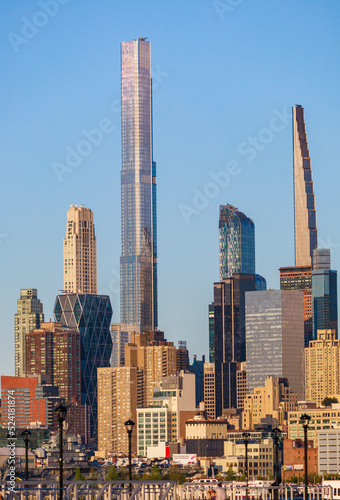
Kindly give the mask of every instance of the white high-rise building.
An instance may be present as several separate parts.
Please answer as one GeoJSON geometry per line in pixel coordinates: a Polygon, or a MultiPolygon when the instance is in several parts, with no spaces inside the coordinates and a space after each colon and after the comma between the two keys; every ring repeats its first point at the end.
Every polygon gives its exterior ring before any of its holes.
{"type": "Polygon", "coordinates": [[[64,241],[64,293],[72,293],[97,294],[96,248],[96,239],[93,220],[93,212],[88,208],[86,208],[82,205],[72,205],[67,213],[67,222],[66,237],[64,241]]]}
{"type": "Polygon", "coordinates": [[[44,321],[43,309],[43,305],[37,297],[37,289],[21,289],[20,294],[20,298],[17,302],[17,312],[15,315],[15,376],[25,376],[25,335],[35,330],[40,328],[40,323],[44,321]]]}

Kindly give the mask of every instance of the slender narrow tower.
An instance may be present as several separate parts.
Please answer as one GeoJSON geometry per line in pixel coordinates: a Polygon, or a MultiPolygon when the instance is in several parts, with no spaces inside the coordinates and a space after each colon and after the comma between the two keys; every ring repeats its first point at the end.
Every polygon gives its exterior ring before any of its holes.
{"type": "Polygon", "coordinates": [[[121,323],[139,325],[141,331],[154,330],[157,326],[157,260],[156,237],[156,166],[152,157],[152,107],[151,84],[150,43],[142,38],[121,43],[121,76],[122,112],[122,161],[121,184],[122,236],[122,250],[120,263],[121,275],[121,323]]]}
{"type": "Polygon", "coordinates": [[[294,160],[294,196],[295,218],[295,266],[312,266],[313,262],[313,250],[317,248],[318,242],[316,218],[315,202],[309,152],[304,117],[304,110],[301,105],[296,105],[293,109],[293,138],[294,160]]]}

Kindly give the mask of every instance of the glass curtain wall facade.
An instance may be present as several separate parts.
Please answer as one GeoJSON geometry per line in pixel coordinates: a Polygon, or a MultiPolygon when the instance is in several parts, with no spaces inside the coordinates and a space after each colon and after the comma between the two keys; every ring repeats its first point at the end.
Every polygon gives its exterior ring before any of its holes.
{"type": "Polygon", "coordinates": [[[308,347],[310,341],[313,340],[313,317],[312,294],[312,266],[308,266],[304,267],[284,267],[280,268],[280,290],[303,290],[304,296],[304,343],[305,347],[308,347]]]}
{"type": "Polygon", "coordinates": [[[225,277],[230,277],[235,273],[240,273],[255,274],[255,227],[253,221],[230,204],[225,206],[220,206],[219,223],[219,278],[221,282],[225,277]]]}
{"type": "Polygon", "coordinates": [[[92,439],[96,439],[98,430],[97,423],[97,368],[110,366],[110,358],[112,347],[112,342],[110,330],[110,325],[112,314],[112,310],[110,300],[108,296],[93,295],[85,294],[69,294],[57,296],[54,311],[55,320],[64,326],[70,328],[80,333],[81,384],[81,403],[89,405],[90,409],[90,430],[92,439]]]}
{"type": "Polygon", "coordinates": [[[315,202],[309,152],[304,117],[304,110],[300,104],[293,108],[293,142],[294,164],[294,199],[295,221],[295,266],[309,266],[313,265],[313,251],[318,245],[318,236],[317,232],[315,202]]]}
{"type": "Polygon", "coordinates": [[[298,394],[299,399],[304,399],[304,334],[303,311],[303,293],[299,290],[269,290],[246,293],[246,333],[247,389],[250,393],[254,388],[263,386],[267,376],[275,376],[281,378],[288,378],[291,390],[298,394]]]}
{"type": "Polygon", "coordinates": [[[237,373],[238,363],[246,360],[245,303],[245,295],[246,291],[255,291],[255,275],[239,274],[235,274],[230,278],[226,278],[221,282],[214,284],[214,301],[209,308],[209,315],[212,314],[213,320],[210,326],[210,338],[214,340],[214,346],[209,358],[215,361],[216,395],[216,415],[221,416],[223,408],[236,408],[237,404],[237,373]]]}
{"type": "Polygon", "coordinates": [[[336,334],[336,338],[338,338],[338,322],[337,299],[337,271],[333,270],[326,270],[319,269],[313,270],[312,277],[313,307],[313,338],[316,339],[318,330],[323,330],[328,329],[335,330],[336,334]]]}
{"type": "Polygon", "coordinates": [[[156,164],[152,158],[152,109],[151,84],[150,42],[140,39],[121,43],[121,77],[122,113],[122,160],[121,183],[122,236],[122,251],[120,263],[121,273],[121,322],[140,326],[141,331],[154,330],[157,326],[157,251],[156,228],[156,164]]]}

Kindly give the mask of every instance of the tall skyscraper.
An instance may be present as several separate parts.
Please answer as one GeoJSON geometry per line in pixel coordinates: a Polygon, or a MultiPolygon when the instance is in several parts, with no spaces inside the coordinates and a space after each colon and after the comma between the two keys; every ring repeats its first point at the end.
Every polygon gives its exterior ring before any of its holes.
{"type": "Polygon", "coordinates": [[[225,278],[230,277],[235,273],[240,273],[255,274],[255,227],[253,221],[233,206],[228,204],[227,206],[220,205],[219,224],[219,278],[221,282],[225,278]]]}
{"type": "Polygon", "coordinates": [[[120,263],[121,273],[121,323],[139,325],[141,331],[154,330],[157,326],[157,252],[156,229],[156,165],[153,161],[152,144],[152,108],[150,43],[142,38],[121,43],[121,65],[122,123],[122,162],[121,185],[122,235],[122,251],[120,263]]]}
{"type": "Polygon", "coordinates": [[[315,203],[311,168],[304,116],[304,110],[301,105],[296,105],[293,109],[293,135],[294,167],[294,195],[295,217],[295,266],[313,266],[313,251],[318,245],[315,203]]]}
{"type": "Polygon", "coordinates": [[[247,369],[247,388],[249,392],[257,387],[264,385],[266,377],[273,375],[282,378],[288,378],[291,390],[298,394],[299,400],[304,398],[304,374],[303,367],[304,345],[303,302],[303,293],[299,290],[270,290],[266,291],[246,292],[246,347],[247,369]]]}
{"type": "Polygon", "coordinates": [[[302,290],[304,294],[304,343],[305,347],[308,347],[309,343],[313,338],[313,317],[312,294],[312,266],[298,267],[294,266],[292,267],[280,267],[280,290],[302,290]]]}
{"type": "Polygon", "coordinates": [[[43,309],[43,305],[37,297],[37,289],[21,289],[20,294],[20,298],[17,302],[17,312],[15,316],[15,376],[25,376],[25,335],[40,327],[40,323],[44,321],[43,309]]]}
{"type": "Polygon", "coordinates": [[[67,222],[66,237],[64,240],[64,293],[82,293],[97,294],[96,252],[96,239],[93,220],[93,212],[88,208],[86,208],[82,205],[72,205],[67,213],[67,222]]]}
{"type": "Polygon", "coordinates": [[[255,279],[255,274],[243,274],[239,273],[223,280],[222,282],[214,283],[214,301],[210,308],[210,314],[213,318],[210,325],[210,334],[211,338],[209,344],[213,347],[210,358],[215,363],[216,391],[216,408],[217,416],[221,416],[224,408],[237,408],[237,377],[238,363],[246,360],[245,303],[246,292],[256,290],[255,279]]]}
{"type": "Polygon", "coordinates": [[[330,249],[314,249],[314,265],[312,275],[312,288],[313,310],[313,339],[317,339],[317,331],[322,330],[331,329],[335,331],[336,339],[338,336],[337,286],[337,270],[331,270],[330,259],[330,249]]]}
{"type": "Polygon", "coordinates": [[[90,416],[91,438],[97,438],[97,368],[104,367],[109,367],[112,347],[112,342],[110,330],[110,323],[112,315],[112,311],[109,296],[82,294],[66,294],[57,296],[54,309],[55,320],[63,326],[80,333],[80,353],[81,375],[81,404],[90,406],[90,416]]]}

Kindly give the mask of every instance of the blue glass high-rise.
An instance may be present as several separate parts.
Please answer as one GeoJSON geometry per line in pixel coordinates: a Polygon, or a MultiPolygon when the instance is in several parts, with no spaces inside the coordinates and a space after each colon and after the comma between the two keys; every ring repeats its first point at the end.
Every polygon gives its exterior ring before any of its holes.
{"type": "Polygon", "coordinates": [[[253,221],[244,214],[231,205],[220,206],[219,221],[219,278],[221,282],[225,278],[230,277],[235,273],[255,274],[255,227],[253,221]]]}
{"type": "Polygon", "coordinates": [[[122,124],[122,161],[121,184],[122,236],[122,250],[120,262],[121,276],[121,323],[139,325],[141,331],[154,330],[157,326],[157,250],[156,227],[156,165],[152,157],[152,108],[150,43],[142,38],[121,43],[121,64],[122,124]]]}
{"type": "Polygon", "coordinates": [[[108,296],[84,294],[66,294],[57,296],[54,309],[55,320],[65,326],[79,332],[81,337],[81,403],[89,405],[90,409],[90,429],[91,437],[96,439],[97,435],[97,367],[110,367],[110,358],[112,347],[112,340],[110,330],[110,325],[112,314],[112,310],[110,300],[108,296]]]}
{"type": "Polygon", "coordinates": [[[312,290],[313,312],[313,339],[317,339],[317,330],[331,329],[336,331],[336,339],[338,336],[338,322],[337,299],[337,271],[330,269],[330,249],[315,249],[313,253],[313,259],[314,267],[312,273],[312,290]]]}

